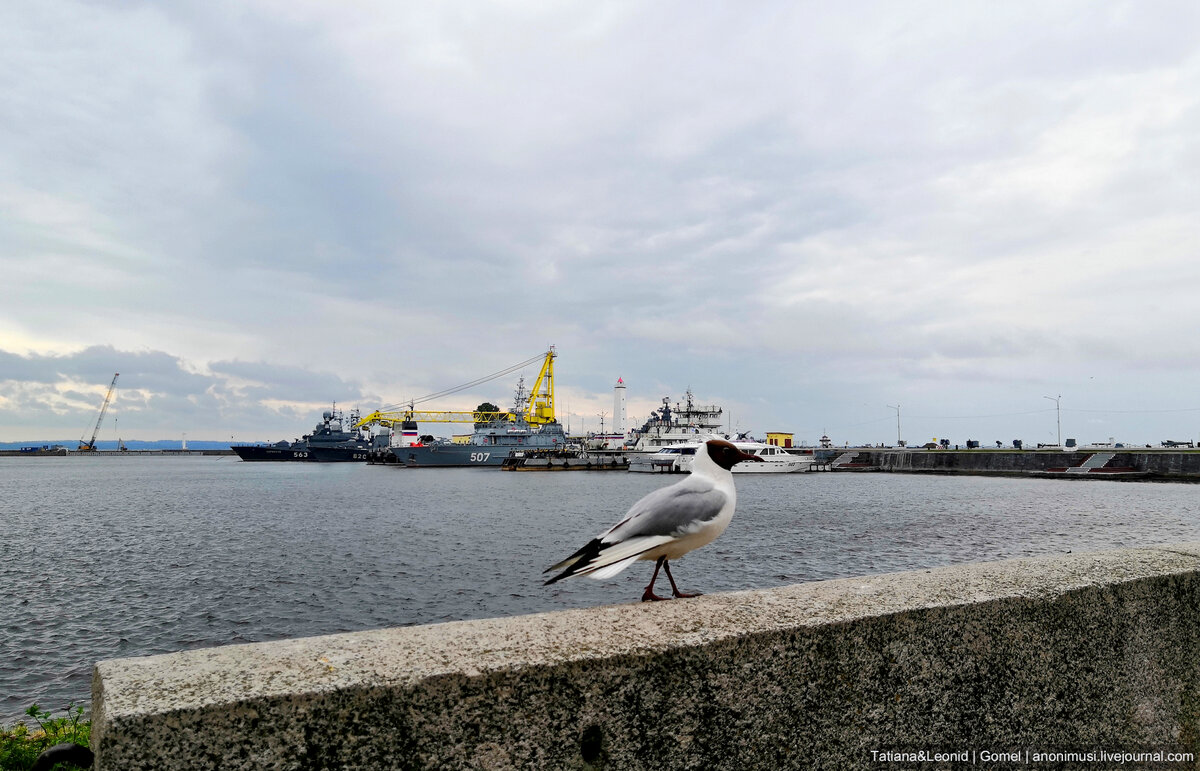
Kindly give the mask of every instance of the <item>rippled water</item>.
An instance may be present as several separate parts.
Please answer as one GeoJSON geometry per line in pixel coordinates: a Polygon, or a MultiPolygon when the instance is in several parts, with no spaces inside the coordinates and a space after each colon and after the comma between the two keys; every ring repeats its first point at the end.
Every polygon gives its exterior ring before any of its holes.
{"type": "MultiPolygon", "coordinates": [[[[581,579],[543,587],[541,571],[613,523],[642,494],[679,478],[614,472],[534,474],[475,469],[409,469],[348,464],[242,463],[231,457],[0,458],[0,725],[12,722],[34,701],[48,709],[90,700],[90,669],[97,660],[225,644],[636,601],[653,568],[641,563],[607,583],[581,579]]],[[[737,477],[739,513],[720,540],[680,561],[674,572],[683,589],[711,592],[1024,556],[1200,539],[1200,488],[1193,485],[885,474],[815,473],[737,477]]]]}

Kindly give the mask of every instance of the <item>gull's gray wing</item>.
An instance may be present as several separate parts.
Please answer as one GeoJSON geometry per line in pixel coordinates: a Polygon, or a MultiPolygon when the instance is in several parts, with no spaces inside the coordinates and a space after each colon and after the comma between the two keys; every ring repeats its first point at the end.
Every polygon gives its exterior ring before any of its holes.
{"type": "Polygon", "coordinates": [[[626,518],[612,528],[599,539],[603,542],[608,543],[641,536],[673,536],[692,531],[698,526],[717,517],[728,499],[727,495],[710,484],[676,484],[652,492],[635,503],[627,513],[626,518]]]}

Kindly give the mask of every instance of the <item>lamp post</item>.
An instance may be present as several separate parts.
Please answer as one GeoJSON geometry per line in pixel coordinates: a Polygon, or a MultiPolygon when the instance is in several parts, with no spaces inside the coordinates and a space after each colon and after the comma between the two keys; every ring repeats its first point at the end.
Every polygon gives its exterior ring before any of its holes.
{"type": "Polygon", "coordinates": [[[885,405],[896,410],[897,426],[897,447],[902,446],[901,431],[900,404],[895,405],[885,405]]]}
{"type": "Polygon", "coordinates": [[[1061,394],[1054,397],[1047,396],[1043,397],[1055,401],[1056,407],[1057,444],[1061,448],[1061,415],[1060,406],[1061,394]]]}

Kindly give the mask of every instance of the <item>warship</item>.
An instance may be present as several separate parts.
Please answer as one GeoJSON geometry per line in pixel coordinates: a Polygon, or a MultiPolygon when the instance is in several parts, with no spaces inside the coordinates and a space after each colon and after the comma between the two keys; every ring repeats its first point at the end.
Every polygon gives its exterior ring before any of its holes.
{"type": "Polygon", "coordinates": [[[410,467],[500,467],[513,451],[544,450],[565,450],[569,445],[562,425],[555,419],[553,388],[553,360],[556,355],[553,346],[544,356],[543,365],[532,391],[527,391],[522,377],[518,384],[512,410],[508,412],[421,412],[410,409],[397,413],[373,413],[361,422],[393,422],[400,424],[401,444],[371,451],[369,462],[410,467]],[[417,418],[435,421],[466,420],[474,419],[474,430],[467,442],[459,443],[443,439],[430,442],[412,441],[415,437],[417,418]]]}
{"type": "Polygon", "coordinates": [[[689,388],[682,405],[678,401],[672,409],[669,398],[663,398],[661,407],[653,411],[641,428],[633,430],[627,440],[632,451],[640,453],[653,453],[663,447],[696,441],[698,437],[706,435],[722,435],[722,407],[715,405],[697,405],[689,388]]]}
{"type": "Polygon", "coordinates": [[[500,467],[513,451],[526,451],[536,449],[565,449],[569,443],[561,425],[556,422],[539,426],[532,425],[522,418],[510,421],[498,419],[477,426],[467,443],[457,443],[446,440],[439,440],[429,443],[390,447],[386,451],[372,454],[371,462],[401,464],[408,467],[450,467],[485,466],[500,467]]]}
{"type": "Polygon", "coordinates": [[[312,432],[292,442],[282,441],[272,444],[231,445],[231,449],[244,461],[366,462],[373,445],[385,446],[389,436],[385,431],[374,437],[358,428],[359,418],[357,412],[351,412],[348,418],[351,429],[347,431],[343,415],[334,404],[332,409],[323,413],[321,422],[316,425],[312,432]]]}

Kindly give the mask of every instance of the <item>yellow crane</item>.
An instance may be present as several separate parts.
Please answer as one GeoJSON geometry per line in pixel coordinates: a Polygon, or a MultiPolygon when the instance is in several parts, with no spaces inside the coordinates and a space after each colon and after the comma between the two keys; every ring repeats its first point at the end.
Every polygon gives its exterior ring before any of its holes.
{"type": "MultiPolygon", "coordinates": [[[[493,420],[515,421],[520,418],[532,425],[538,426],[555,422],[555,410],[553,376],[553,361],[557,355],[553,346],[544,354],[541,369],[533,387],[523,404],[518,404],[516,412],[502,411],[450,411],[416,410],[411,403],[407,410],[374,411],[362,418],[354,427],[358,428],[371,424],[390,426],[412,421],[423,422],[485,422],[493,420]]],[[[517,365],[499,374],[508,374],[523,365],[517,365]]],[[[475,381],[472,385],[486,381],[475,381]]]]}
{"type": "Polygon", "coordinates": [[[85,444],[82,437],[76,451],[92,452],[96,451],[95,442],[102,422],[111,401],[119,373],[115,373],[104,400],[102,404],[97,422],[90,440],[85,444]]]}

